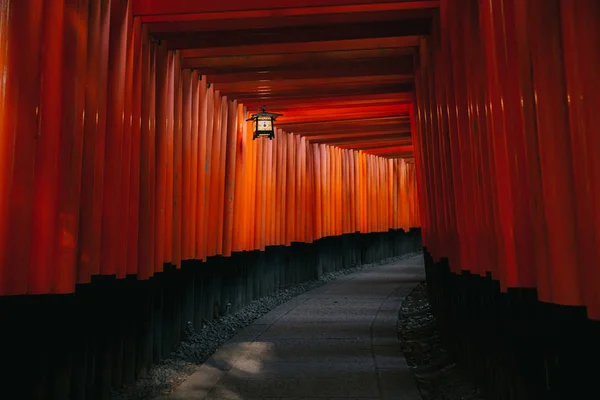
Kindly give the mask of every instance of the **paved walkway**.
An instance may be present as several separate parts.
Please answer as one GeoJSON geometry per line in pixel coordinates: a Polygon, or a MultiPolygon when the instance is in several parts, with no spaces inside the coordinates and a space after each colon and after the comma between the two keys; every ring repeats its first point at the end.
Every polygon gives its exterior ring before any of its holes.
{"type": "Polygon", "coordinates": [[[397,341],[395,329],[398,309],[403,298],[424,276],[422,257],[416,257],[361,273],[350,275],[303,294],[278,307],[242,331],[228,342],[169,396],[160,399],[386,399],[420,400],[420,396],[397,341]]]}

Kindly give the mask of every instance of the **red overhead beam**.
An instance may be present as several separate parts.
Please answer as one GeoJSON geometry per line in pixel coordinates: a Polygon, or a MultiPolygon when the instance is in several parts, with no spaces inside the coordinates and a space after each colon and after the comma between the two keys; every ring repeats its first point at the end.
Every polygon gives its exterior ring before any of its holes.
{"type": "Polygon", "coordinates": [[[316,126],[320,127],[323,133],[336,133],[338,129],[343,129],[345,133],[359,133],[377,130],[396,130],[400,131],[410,128],[409,117],[402,114],[397,115],[385,115],[381,116],[365,115],[347,115],[341,118],[325,120],[302,120],[295,122],[278,122],[277,125],[281,127],[293,127],[301,129],[304,128],[309,129],[306,134],[310,134],[310,129],[316,126]]]}
{"type": "MultiPolygon", "coordinates": [[[[335,115],[331,115],[330,117],[325,116],[307,117],[282,117],[282,122],[277,126],[284,127],[287,125],[302,124],[306,125],[310,123],[317,124],[351,121],[354,119],[359,119],[378,117],[386,117],[390,116],[390,111],[382,111],[376,112],[374,111],[359,117],[352,113],[340,115],[340,114],[335,115]]],[[[289,131],[289,128],[285,129],[289,131]]],[[[312,128],[314,129],[314,124],[312,128]]]]}
{"type": "MultiPolygon", "coordinates": [[[[395,159],[399,158],[403,159],[406,163],[410,164],[414,164],[414,153],[393,153],[395,154],[390,154],[378,155],[378,156],[390,159],[395,159]]],[[[370,154],[372,154],[368,151],[363,151],[363,153],[370,154]]]]}
{"type": "Polygon", "coordinates": [[[398,133],[397,135],[393,135],[385,134],[378,136],[371,136],[345,139],[341,139],[348,143],[361,143],[371,145],[375,145],[387,143],[391,141],[398,142],[405,144],[410,144],[412,140],[411,136],[404,133],[398,133]]]}
{"type": "Polygon", "coordinates": [[[407,153],[411,153],[415,150],[412,144],[411,145],[399,146],[394,146],[378,148],[374,148],[367,151],[371,154],[382,155],[388,154],[407,153]]]}
{"type": "Polygon", "coordinates": [[[343,119],[347,116],[354,118],[366,118],[372,113],[389,113],[390,116],[395,115],[408,115],[410,105],[400,103],[379,105],[358,105],[334,107],[323,108],[319,107],[302,109],[290,111],[277,121],[287,121],[291,118],[306,118],[316,120],[321,120],[324,116],[328,120],[343,119]]]}
{"type": "Polygon", "coordinates": [[[296,133],[309,137],[314,136],[337,135],[359,136],[362,135],[369,136],[376,133],[383,134],[396,132],[402,134],[410,130],[409,124],[404,124],[372,126],[365,124],[361,125],[357,125],[355,129],[352,129],[352,125],[343,121],[335,125],[331,125],[328,127],[315,128],[311,125],[311,129],[302,129],[301,127],[293,130],[296,133]]]}
{"type": "Polygon", "coordinates": [[[311,130],[315,129],[334,128],[344,125],[349,129],[353,127],[360,127],[363,129],[366,127],[372,126],[376,124],[395,124],[408,122],[409,120],[408,116],[381,116],[379,117],[364,117],[348,118],[340,120],[319,121],[303,122],[297,122],[288,124],[284,123],[277,123],[277,126],[288,131],[291,131],[297,129],[304,129],[311,130]]]}
{"type": "MultiPolygon", "coordinates": [[[[336,147],[338,147],[342,149],[348,149],[359,150],[365,153],[369,153],[370,152],[369,148],[365,148],[365,147],[358,144],[354,145],[350,144],[351,145],[336,145],[336,147]]],[[[409,152],[405,153],[401,153],[407,156],[413,156],[413,153],[409,152]]],[[[389,144],[393,146],[395,144],[389,144]]]]}
{"type": "Polygon", "coordinates": [[[335,144],[335,145],[343,148],[349,146],[352,148],[357,148],[358,145],[362,148],[375,148],[387,146],[393,146],[408,145],[412,144],[411,138],[403,138],[395,139],[387,135],[380,138],[349,139],[345,139],[333,141],[319,141],[322,143],[335,144]]]}
{"type": "Polygon", "coordinates": [[[296,120],[300,120],[303,122],[313,122],[364,119],[379,117],[408,117],[405,109],[408,105],[398,103],[397,104],[375,105],[365,105],[361,111],[360,106],[334,107],[328,108],[304,109],[293,111],[289,111],[277,120],[281,124],[289,124],[296,120]]]}
{"type": "Polygon", "coordinates": [[[405,124],[399,123],[384,125],[380,125],[374,126],[364,121],[346,121],[342,120],[328,123],[316,123],[283,125],[282,128],[289,132],[292,132],[306,136],[316,135],[337,134],[360,134],[379,131],[380,132],[386,133],[393,129],[399,132],[403,132],[407,129],[405,124]]]}
{"type": "Polygon", "coordinates": [[[371,131],[358,133],[331,133],[321,134],[318,132],[310,132],[297,133],[303,136],[312,141],[318,140],[339,139],[368,138],[367,137],[388,135],[392,137],[399,138],[410,138],[410,130],[399,131],[399,130],[375,130],[371,131]]]}
{"type": "Polygon", "coordinates": [[[414,156],[414,150],[401,151],[379,152],[383,150],[400,147],[405,147],[409,148],[412,144],[408,142],[405,143],[396,143],[398,144],[390,143],[385,145],[373,146],[369,146],[359,149],[363,152],[383,157],[386,156],[397,157],[401,154],[404,156],[410,156],[410,157],[414,156]]]}
{"type": "Polygon", "coordinates": [[[315,143],[319,143],[336,146],[344,148],[369,149],[376,149],[384,147],[396,146],[405,145],[412,145],[411,139],[396,139],[392,136],[388,136],[379,138],[375,141],[370,142],[368,141],[355,140],[339,139],[319,140],[315,140],[307,138],[310,142],[315,143]]]}
{"type": "Polygon", "coordinates": [[[234,93],[238,92],[245,93],[251,92],[259,94],[269,95],[271,92],[284,90],[289,91],[306,91],[310,93],[313,89],[321,88],[334,89],[355,89],[361,87],[369,88],[376,84],[383,84],[390,85],[408,83],[412,81],[412,75],[389,75],[387,76],[345,77],[341,78],[321,78],[289,80],[275,80],[258,84],[255,82],[237,82],[216,84],[215,88],[223,92],[234,93]]]}
{"type": "MultiPolygon", "coordinates": [[[[285,129],[286,131],[300,135],[309,138],[318,136],[329,135],[333,136],[340,135],[349,135],[350,138],[354,137],[358,137],[371,136],[378,134],[389,134],[389,131],[385,130],[378,131],[374,129],[372,131],[368,131],[364,136],[361,131],[361,133],[352,134],[345,130],[342,125],[339,130],[331,130],[327,131],[323,129],[315,128],[310,130],[294,129],[285,129]],[[312,132],[319,132],[315,134],[312,132]]],[[[400,130],[395,132],[399,135],[402,137],[408,137],[408,135],[405,136],[405,131],[400,130]]],[[[369,127],[364,127],[365,131],[369,127]]]]}
{"type": "MultiPolygon", "coordinates": [[[[353,120],[351,115],[346,115],[344,116],[333,116],[329,119],[309,119],[297,118],[292,120],[288,123],[284,122],[282,124],[278,124],[278,126],[287,131],[293,131],[297,132],[308,131],[318,131],[319,127],[325,124],[346,123],[353,120]],[[296,126],[300,125],[298,129],[294,129],[295,124],[296,126]],[[306,130],[302,129],[303,125],[306,130]],[[309,126],[307,125],[313,123],[309,126]]],[[[389,114],[385,112],[379,113],[372,113],[364,117],[387,117],[389,114]]],[[[367,123],[362,125],[365,127],[368,127],[367,123]]]]}
{"type": "MultiPolygon", "coordinates": [[[[351,96],[336,98],[314,98],[303,100],[282,100],[275,102],[268,103],[268,107],[281,111],[318,108],[324,108],[341,106],[362,105],[400,103],[408,103],[412,102],[412,93],[393,93],[391,94],[380,94],[356,96],[351,96]]],[[[261,101],[253,101],[244,104],[250,108],[262,105],[261,101]]]]}

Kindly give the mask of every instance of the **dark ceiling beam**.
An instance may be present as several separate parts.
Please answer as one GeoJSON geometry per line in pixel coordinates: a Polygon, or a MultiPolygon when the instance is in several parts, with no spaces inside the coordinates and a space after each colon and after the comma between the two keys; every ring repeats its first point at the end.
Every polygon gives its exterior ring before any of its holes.
{"type": "Polygon", "coordinates": [[[373,70],[375,75],[382,74],[387,75],[396,73],[405,74],[412,74],[414,69],[414,65],[412,56],[399,57],[374,59],[324,60],[313,61],[309,60],[300,62],[280,64],[274,63],[269,65],[255,66],[244,65],[238,66],[206,67],[190,64],[183,68],[197,70],[202,75],[206,75],[210,78],[232,75],[233,79],[238,78],[234,75],[242,75],[240,81],[244,79],[243,75],[247,75],[253,78],[257,77],[265,79],[269,78],[269,73],[275,77],[282,77],[278,79],[293,79],[295,76],[302,80],[301,74],[312,74],[332,69],[337,70],[350,76],[354,70],[356,76],[365,75],[365,71],[373,70]]]}
{"type": "Polygon", "coordinates": [[[419,1],[391,0],[312,0],[307,4],[307,0],[255,0],[251,1],[243,0],[202,1],[196,0],[133,0],[133,9],[134,15],[141,16],[144,23],[167,22],[201,21],[220,20],[224,18],[243,20],[261,18],[283,18],[292,16],[348,13],[357,13],[382,11],[433,9],[439,7],[439,0],[423,0],[419,1]]]}
{"type": "Polygon", "coordinates": [[[248,71],[240,70],[234,73],[224,73],[216,70],[212,73],[199,69],[202,74],[207,75],[208,82],[218,84],[223,83],[246,82],[258,82],[280,80],[290,80],[324,78],[360,77],[369,76],[412,75],[414,70],[414,66],[412,58],[405,59],[389,60],[385,62],[377,61],[368,61],[344,63],[337,62],[333,63],[325,63],[317,65],[306,64],[286,67],[253,69],[248,71]]]}
{"type": "Polygon", "coordinates": [[[379,49],[351,50],[344,50],[324,52],[302,52],[290,54],[244,55],[243,50],[241,55],[222,57],[192,58],[182,58],[182,67],[187,68],[193,68],[205,71],[209,71],[234,72],[241,69],[266,69],[276,67],[293,67],[299,65],[326,65],[333,62],[355,62],[380,60],[387,61],[408,56],[412,56],[413,51],[406,48],[383,48],[379,49]]]}
{"type": "Polygon", "coordinates": [[[222,15],[222,19],[202,20],[193,20],[173,22],[146,22],[150,33],[159,35],[164,33],[185,32],[198,32],[220,30],[240,30],[295,27],[318,24],[339,24],[393,21],[431,17],[431,9],[416,9],[410,10],[365,11],[360,13],[336,13],[288,16],[276,18],[270,17],[262,17],[243,19],[229,18],[226,14],[222,15]]]}
{"type": "Polygon", "coordinates": [[[152,35],[158,39],[165,40],[169,49],[193,49],[202,48],[284,43],[293,43],[344,40],[366,38],[378,38],[396,36],[420,36],[429,34],[429,18],[407,20],[366,23],[332,24],[277,28],[196,32],[159,33],[152,35]]]}
{"type": "Polygon", "coordinates": [[[339,68],[311,68],[311,65],[304,68],[292,69],[281,71],[276,70],[260,72],[243,72],[227,74],[207,75],[207,81],[215,84],[241,82],[259,82],[280,80],[305,79],[316,79],[348,77],[381,76],[397,75],[399,73],[413,76],[412,64],[407,68],[401,65],[391,65],[368,63],[369,64],[349,66],[339,65],[339,68]]]}
{"type": "Polygon", "coordinates": [[[202,59],[218,57],[234,57],[242,54],[246,55],[263,56],[269,55],[284,54],[290,55],[302,53],[332,52],[337,51],[350,51],[357,52],[362,50],[385,49],[394,49],[415,48],[419,46],[419,37],[415,36],[403,36],[399,37],[389,37],[370,39],[360,39],[331,41],[309,42],[265,44],[246,46],[218,47],[213,47],[197,49],[189,49],[181,50],[181,56],[185,59],[202,59]]]}

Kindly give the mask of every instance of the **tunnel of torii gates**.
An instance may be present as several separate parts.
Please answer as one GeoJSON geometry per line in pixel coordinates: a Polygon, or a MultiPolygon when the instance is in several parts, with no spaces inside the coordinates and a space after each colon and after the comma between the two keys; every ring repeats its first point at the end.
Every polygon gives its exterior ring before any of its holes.
{"type": "Polygon", "coordinates": [[[425,249],[427,279],[432,304],[448,348],[495,398],[557,398],[570,383],[586,374],[585,357],[599,357],[600,287],[600,138],[594,112],[600,109],[600,3],[596,0],[436,0],[425,1],[307,0],[0,0],[0,298],[1,362],[16,372],[9,379],[26,379],[34,398],[95,398],[140,378],[178,343],[187,320],[200,330],[202,322],[222,315],[225,303],[236,309],[281,287],[317,278],[323,273],[425,249]],[[275,139],[253,139],[250,117],[261,105],[278,114],[275,139]]]}

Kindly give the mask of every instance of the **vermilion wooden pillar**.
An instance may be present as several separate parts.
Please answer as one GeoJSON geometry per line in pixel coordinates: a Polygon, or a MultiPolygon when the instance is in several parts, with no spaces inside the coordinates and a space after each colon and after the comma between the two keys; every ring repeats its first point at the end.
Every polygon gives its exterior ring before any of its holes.
{"type": "MultiPolygon", "coordinates": [[[[207,257],[313,240],[358,231],[365,233],[400,227],[408,229],[414,220],[414,178],[406,164],[353,150],[311,143],[309,138],[278,130],[275,141],[252,141],[245,107],[215,90],[199,72],[182,69],[180,52],[168,51],[168,43],[150,40],[147,27],[132,15],[132,1],[46,0],[0,1],[0,67],[4,78],[0,83],[0,262],[0,294],[73,293],[76,283],[88,283],[94,275],[109,274],[121,278],[132,274],[143,280],[162,270],[165,262],[180,266],[182,260],[207,257]]],[[[386,115],[395,108],[372,106],[372,115],[386,115]]],[[[350,108],[343,106],[338,112],[347,114],[350,108]]]]}
{"type": "Polygon", "coordinates": [[[575,213],[576,202],[568,114],[565,76],[560,31],[560,2],[555,0],[542,3],[536,0],[528,0],[526,8],[533,80],[536,111],[536,124],[538,135],[538,145],[544,202],[544,214],[548,251],[548,263],[546,267],[538,265],[538,275],[545,274],[549,277],[542,282],[548,287],[540,289],[540,297],[544,300],[570,305],[581,304],[580,278],[576,268],[568,268],[567,265],[580,265],[577,252],[578,234],[575,213]]]}
{"type": "MultiPolygon", "coordinates": [[[[40,92],[38,76],[41,70],[40,59],[43,7],[43,1],[12,1],[4,0],[0,13],[0,27],[2,31],[1,52],[0,59],[2,71],[0,106],[0,195],[0,270],[2,274],[0,281],[0,294],[5,295],[25,293],[29,290],[29,276],[38,272],[38,267],[29,268],[31,237],[31,216],[33,204],[34,160],[40,113],[39,100],[40,92]],[[14,45],[16,40],[23,41],[21,46],[14,45]]],[[[44,286],[41,282],[36,286],[44,286]]]]}
{"type": "MultiPolygon", "coordinates": [[[[131,65],[131,90],[130,95],[131,107],[129,117],[129,121],[131,132],[129,184],[125,190],[129,190],[129,213],[126,252],[127,256],[126,265],[128,275],[133,275],[138,271],[139,237],[140,190],[141,170],[140,164],[142,119],[143,61],[142,41],[144,32],[143,32],[140,18],[135,18],[131,26],[131,34],[128,55],[131,65]]],[[[130,4],[129,12],[132,12],[130,4]]]]}
{"type": "Polygon", "coordinates": [[[591,318],[600,319],[600,294],[596,283],[600,281],[600,161],[596,154],[600,146],[600,136],[595,122],[600,104],[600,83],[596,73],[600,67],[599,33],[600,4],[592,0],[560,1],[562,48],[564,56],[567,103],[569,114],[569,123],[571,154],[573,161],[573,168],[576,204],[576,226],[578,231],[579,259],[579,279],[581,283],[583,299],[588,306],[588,314],[591,318]]]}
{"type": "Polygon", "coordinates": [[[157,76],[156,61],[157,49],[155,44],[151,43],[144,35],[145,28],[142,32],[142,83],[141,96],[147,100],[142,103],[141,115],[140,162],[139,242],[138,251],[139,266],[138,270],[139,276],[145,279],[152,275],[156,264],[154,251],[147,251],[155,244],[155,226],[156,188],[155,174],[156,170],[155,145],[156,141],[156,84],[157,76]]]}
{"type": "MultiPolygon", "coordinates": [[[[35,154],[33,190],[33,200],[31,218],[31,224],[35,223],[37,229],[32,229],[30,238],[22,238],[25,242],[30,240],[30,256],[28,266],[33,273],[29,275],[28,292],[37,294],[50,292],[54,289],[57,265],[55,264],[56,250],[54,243],[58,222],[57,218],[58,204],[59,157],[60,143],[63,136],[61,118],[63,110],[63,103],[56,100],[57,93],[62,93],[62,82],[64,77],[63,66],[64,24],[64,0],[44,3],[44,14],[40,73],[42,77],[40,84],[39,121],[39,129],[36,133],[37,138],[34,150],[28,150],[35,154]]],[[[30,114],[22,117],[28,121],[35,121],[30,114]]]]}
{"type": "Polygon", "coordinates": [[[474,1],[460,2],[448,0],[441,2],[439,17],[433,25],[432,35],[421,42],[421,54],[416,70],[415,160],[421,171],[418,178],[423,214],[425,244],[436,258],[449,255],[453,271],[468,270],[481,274],[490,273],[503,287],[536,287],[541,300],[569,305],[587,305],[589,316],[598,314],[598,297],[587,279],[598,274],[597,225],[598,164],[589,150],[598,146],[591,115],[597,103],[597,82],[592,71],[598,65],[597,29],[598,5],[588,1],[571,2],[531,0],[474,1]],[[457,246],[450,246],[454,237],[458,238],[457,246]]]}

